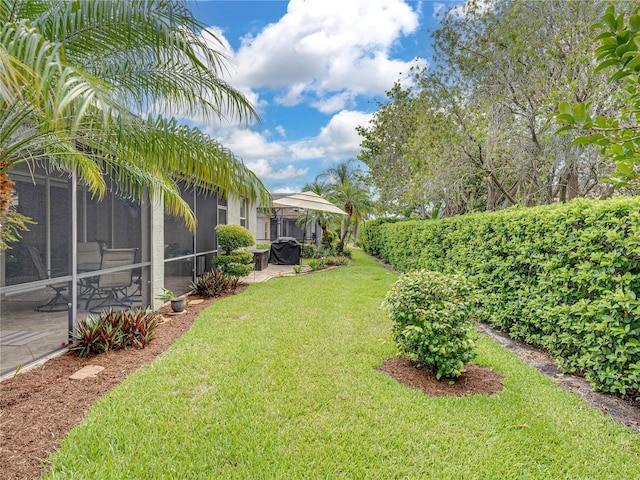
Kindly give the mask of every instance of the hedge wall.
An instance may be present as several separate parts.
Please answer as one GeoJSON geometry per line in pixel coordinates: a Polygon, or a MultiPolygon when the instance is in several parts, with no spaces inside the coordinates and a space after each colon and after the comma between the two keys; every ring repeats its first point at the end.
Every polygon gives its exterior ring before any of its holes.
{"type": "Polygon", "coordinates": [[[506,331],[513,337],[548,349],[565,371],[583,373],[595,388],[603,391],[640,395],[640,301],[635,295],[640,292],[640,199],[620,197],[605,201],[579,200],[565,204],[469,215],[434,221],[406,221],[393,223],[380,220],[365,223],[360,233],[360,242],[365,251],[378,256],[402,271],[424,268],[449,273],[462,273],[474,280],[481,297],[476,313],[478,317],[506,331]]]}

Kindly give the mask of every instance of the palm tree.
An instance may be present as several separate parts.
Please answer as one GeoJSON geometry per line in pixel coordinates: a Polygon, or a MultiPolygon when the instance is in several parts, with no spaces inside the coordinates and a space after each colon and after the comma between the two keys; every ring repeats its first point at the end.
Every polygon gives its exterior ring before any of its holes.
{"type": "Polygon", "coordinates": [[[316,181],[323,178],[329,179],[328,190],[328,196],[335,203],[341,206],[348,215],[342,220],[338,245],[337,250],[339,254],[344,250],[344,246],[349,240],[352,231],[351,226],[354,225],[357,233],[357,225],[372,211],[372,203],[369,197],[369,193],[365,185],[360,176],[360,170],[356,168],[354,160],[348,160],[323,172],[316,177],[316,181]]]}
{"type": "Polygon", "coordinates": [[[220,41],[205,30],[181,1],[149,0],[142,1],[124,0],[83,1],[79,0],[4,0],[0,5],[0,221],[5,228],[13,186],[6,173],[20,163],[35,162],[47,168],[77,173],[80,181],[100,197],[106,192],[105,175],[109,175],[123,195],[139,199],[146,189],[153,200],[163,199],[168,212],[183,216],[190,227],[196,225],[193,213],[180,196],[178,185],[217,191],[223,196],[255,198],[266,203],[270,196],[259,179],[230,151],[198,130],[178,123],[172,116],[180,113],[222,118],[230,114],[246,121],[257,116],[244,96],[219,78],[228,59],[208,45],[220,41]]]}

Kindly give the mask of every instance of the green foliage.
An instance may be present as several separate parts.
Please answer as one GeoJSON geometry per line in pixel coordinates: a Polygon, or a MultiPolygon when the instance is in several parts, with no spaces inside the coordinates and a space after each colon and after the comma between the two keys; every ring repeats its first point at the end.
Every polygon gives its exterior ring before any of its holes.
{"type": "Polygon", "coordinates": [[[162,287],[162,291],[155,296],[156,299],[161,300],[166,302],[175,299],[176,297],[173,291],[169,289],[162,287]]]}
{"type": "Polygon", "coordinates": [[[640,198],[619,197],[605,201],[576,200],[566,204],[471,215],[433,221],[410,221],[395,223],[379,223],[370,227],[368,248],[401,271],[425,269],[448,273],[459,272],[475,282],[480,296],[476,308],[476,316],[502,329],[515,338],[548,349],[565,371],[583,373],[595,388],[609,392],[632,393],[640,391],[640,301],[635,297],[640,290],[640,198]]]}
{"type": "Polygon", "coordinates": [[[29,230],[27,224],[35,224],[35,222],[23,215],[17,212],[14,208],[10,208],[4,216],[0,216],[0,250],[6,250],[11,248],[10,244],[19,241],[22,235],[22,232],[29,230]]]}
{"type": "Polygon", "coordinates": [[[323,246],[323,247],[316,249],[313,255],[313,259],[318,259],[334,255],[335,253],[335,249],[333,248],[328,248],[323,246]]]}
{"type": "Polygon", "coordinates": [[[204,273],[191,283],[190,288],[196,293],[201,296],[208,297],[216,297],[226,293],[230,293],[235,291],[238,284],[238,280],[237,276],[232,276],[217,270],[212,270],[204,273]]]}
{"type": "Polygon", "coordinates": [[[301,252],[302,258],[314,258],[315,253],[317,250],[316,246],[312,244],[308,244],[306,243],[301,245],[301,252]]]}
{"type": "Polygon", "coordinates": [[[396,223],[394,222],[404,221],[404,219],[390,218],[377,218],[379,219],[370,220],[362,224],[359,233],[359,244],[362,249],[371,254],[376,256],[380,254],[380,246],[384,241],[379,229],[377,227],[386,223],[396,223]]]}
{"type": "Polygon", "coordinates": [[[144,348],[155,338],[155,330],[160,322],[157,312],[137,309],[133,310],[117,311],[109,310],[96,317],[90,316],[79,322],[74,337],[75,342],[71,350],[77,352],[80,357],[93,355],[102,353],[106,351],[124,348],[131,346],[144,348]]]}
{"type": "Polygon", "coordinates": [[[327,264],[327,262],[326,257],[320,257],[322,258],[317,258],[309,260],[308,265],[311,267],[312,271],[320,270],[325,268],[327,264]]]}
{"type": "Polygon", "coordinates": [[[268,243],[257,243],[256,245],[256,249],[263,250],[269,250],[270,246],[270,244],[268,243]]]}
{"type": "Polygon", "coordinates": [[[638,134],[638,112],[640,108],[640,31],[640,7],[636,6],[634,10],[627,16],[624,11],[618,14],[615,5],[611,4],[607,9],[600,22],[591,26],[600,33],[595,39],[599,46],[595,52],[595,59],[599,62],[593,73],[613,70],[608,79],[609,83],[615,85],[614,98],[605,114],[594,113],[591,102],[584,102],[573,105],[565,101],[559,103],[555,118],[563,126],[555,133],[560,133],[569,130],[578,131],[586,135],[573,139],[572,145],[593,145],[599,148],[601,154],[610,159],[616,166],[615,172],[605,180],[619,187],[640,187],[640,176],[636,168],[640,163],[640,138],[638,134]]]}
{"type": "Polygon", "coordinates": [[[353,257],[353,251],[352,249],[348,247],[344,247],[340,253],[339,252],[339,256],[342,256],[352,260],[353,257]]]}
{"type": "Polygon", "coordinates": [[[387,294],[383,306],[393,321],[392,332],[400,352],[432,369],[437,379],[446,378],[458,378],[464,371],[464,364],[474,358],[473,349],[474,345],[471,335],[473,324],[471,320],[471,302],[473,291],[470,283],[463,276],[445,274],[424,270],[419,270],[402,275],[387,294]]]}
{"type": "Polygon", "coordinates": [[[228,255],[234,250],[245,247],[252,247],[255,243],[255,239],[252,233],[247,229],[239,225],[228,225],[222,224],[215,227],[215,231],[217,236],[218,244],[225,254],[228,255]]]}
{"type": "Polygon", "coordinates": [[[325,257],[325,261],[326,265],[344,266],[349,264],[352,260],[348,257],[343,255],[333,255],[335,256],[331,256],[325,257]]]}
{"type": "Polygon", "coordinates": [[[247,275],[252,271],[254,266],[252,253],[243,251],[233,251],[228,254],[220,255],[213,257],[212,262],[213,267],[219,270],[225,274],[234,277],[243,277],[247,275]]]}
{"type": "MultiPolygon", "coordinates": [[[[217,38],[210,32],[207,40],[199,34],[203,27],[182,1],[148,2],[30,0],[0,1],[0,48],[2,55],[0,74],[0,176],[21,164],[36,162],[51,170],[77,174],[79,181],[100,199],[110,186],[138,200],[148,193],[153,201],[163,199],[167,212],[183,217],[190,228],[195,227],[195,216],[181,195],[178,185],[216,191],[222,196],[241,196],[268,204],[271,197],[258,178],[231,152],[211,137],[176,120],[174,106],[209,117],[222,117],[237,114],[246,120],[255,116],[255,111],[246,98],[218,76],[226,61],[225,55],[213,47],[217,38]],[[164,98],[164,103],[147,116],[138,113],[149,110],[154,98],[164,98]]],[[[20,223],[13,223],[13,229],[0,228],[0,242],[7,243],[20,231],[20,223]]],[[[7,192],[0,180],[0,199],[7,192]]]]}

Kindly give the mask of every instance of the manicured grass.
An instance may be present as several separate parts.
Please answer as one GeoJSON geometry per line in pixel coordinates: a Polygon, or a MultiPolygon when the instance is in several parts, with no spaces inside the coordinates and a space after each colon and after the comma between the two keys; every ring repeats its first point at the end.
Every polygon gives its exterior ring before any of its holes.
{"type": "Polygon", "coordinates": [[[273,279],[213,305],[201,315],[192,329],[155,363],[133,374],[92,408],[83,424],[73,430],[53,458],[52,478],[191,478],[297,479],[324,478],[595,479],[633,479],[640,473],[640,436],[610,420],[485,337],[478,340],[478,364],[489,365],[506,376],[504,391],[491,397],[429,398],[373,369],[396,351],[389,335],[390,323],[378,306],[396,276],[357,251],[354,262],[348,267],[301,276],[273,279]]]}

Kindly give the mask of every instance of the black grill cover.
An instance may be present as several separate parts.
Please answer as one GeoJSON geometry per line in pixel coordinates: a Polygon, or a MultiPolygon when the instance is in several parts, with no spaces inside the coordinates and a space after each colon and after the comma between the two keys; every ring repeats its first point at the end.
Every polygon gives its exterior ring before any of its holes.
{"type": "Polygon", "coordinates": [[[273,264],[290,265],[295,265],[300,263],[301,251],[301,245],[294,237],[281,237],[271,243],[269,262],[273,264]]]}

